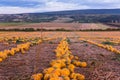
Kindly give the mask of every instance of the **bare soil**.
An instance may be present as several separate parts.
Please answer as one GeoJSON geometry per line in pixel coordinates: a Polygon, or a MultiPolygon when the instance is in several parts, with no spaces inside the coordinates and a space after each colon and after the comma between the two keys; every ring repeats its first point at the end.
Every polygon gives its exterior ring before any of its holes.
{"type": "Polygon", "coordinates": [[[5,42],[0,42],[0,51],[4,51],[6,49],[10,49],[17,46],[15,45],[17,44],[8,44],[5,42]]]}
{"type": "Polygon", "coordinates": [[[89,44],[85,42],[80,41],[82,42],[77,42],[71,43],[70,48],[71,46],[71,50],[73,54],[79,56],[80,61],[86,61],[88,64],[87,68],[76,68],[76,72],[83,74],[86,76],[86,80],[120,80],[120,67],[119,69],[120,63],[120,54],[119,56],[114,53],[108,51],[102,48],[98,47],[94,45],[89,44]]]}
{"type": "Polygon", "coordinates": [[[53,51],[57,46],[58,42],[56,45],[56,43],[52,44],[47,43],[43,43],[38,45],[37,45],[30,48],[30,50],[26,52],[26,54],[17,53],[15,56],[11,56],[1,63],[0,64],[0,80],[30,80],[31,75],[38,72],[42,72],[43,70],[44,69],[48,67],[49,67],[49,62],[53,59],[55,58],[55,53],[53,51]]]}
{"type": "MultiPolygon", "coordinates": [[[[30,80],[30,76],[35,73],[40,72],[42,72],[45,68],[49,67],[49,62],[54,59],[55,59],[55,55],[54,51],[58,44],[60,40],[55,40],[51,41],[45,42],[44,43],[31,47],[29,51],[26,52],[26,54],[23,54],[19,53],[14,56],[11,56],[1,63],[0,64],[0,80],[30,80]]],[[[98,47],[94,45],[92,45],[74,38],[72,39],[71,37],[70,42],[70,48],[73,54],[78,56],[80,61],[86,61],[88,64],[89,65],[85,68],[81,68],[77,67],[74,71],[85,75],[86,79],[87,80],[120,80],[120,70],[119,66],[120,66],[119,56],[114,53],[108,51],[102,48],[98,47]]]]}

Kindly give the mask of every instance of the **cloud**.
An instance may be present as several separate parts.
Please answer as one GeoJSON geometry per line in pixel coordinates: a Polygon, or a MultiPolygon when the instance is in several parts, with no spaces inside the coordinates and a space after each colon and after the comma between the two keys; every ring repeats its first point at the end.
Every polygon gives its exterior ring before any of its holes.
{"type": "Polygon", "coordinates": [[[10,14],[23,13],[34,12],[37,11],[32,8],[26,8],[20,7],[16,7],[6,6],[8,7],[4,6],[2,7],[0,7],[0,14],[10,14]]]}
{"type": "Polygon", "coordinates": [[[118,3],[119,2],[120,4],[119,0],[85,0],[86,2],[99,3],[118,3]]]}
{"type": "Polygon", "coordinates": [[[46,8],[45,6],[46,10],[52,10],[57,11],[62,10],[66,10],[79,9],[84,9],[89,8],[89,7],[85,5],[81,5],[73,3],[69,3],[59,2],[49,2],[45,4],[46,8]]]}
{"type": "MultiPolygon", "coordinates": [[[[75,4],[74,3],[70,3],[58,2],[54,1],[56,0],[52,1],[48,1],[47,3],[47,0],[42,2],[44,2],[45,2],[43,7],[42,5],[41,7],[41,3],[40,5],[36,5],[35,7],[20,7],[16,6],[18,7],[12,6],[1,6],[0,9],[0,14],[11,14],[22,13],[26,13],[41,12],[56,11],[66,10],[79,9],[84,9],[88,8],[88,6],[75,4]]],[[[36,0],[32,0],[34,1],[36,0]]],[[[41,2],[43,1],[39,1],[41,2]]]]}
{"type": "Polygon", "coordinates": [[[107,9],[114,8],[120,8],[120,1],[118,0],[103,0],[105,1],[101,0],[82,0],[84,1],[78,0],[18,0],[20,1],[16,0],[1,0],[0,3],[0,14],[6,14],[21,13],[26,13],[41,12],[56,11],[67,10],[82,9],[99,9],[103,8],[107,9]]]}

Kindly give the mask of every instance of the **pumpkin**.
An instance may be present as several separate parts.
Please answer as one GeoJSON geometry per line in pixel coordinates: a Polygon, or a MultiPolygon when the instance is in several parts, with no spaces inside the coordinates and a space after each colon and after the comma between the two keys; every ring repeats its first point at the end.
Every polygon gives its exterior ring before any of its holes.
{"type": "Polygon", "coordinates": [[[73,55],[69,55],[69,57],[71,60],[75,58],[74,57],[73,55]]]}
{"type": "Polygon", "coordinates": [[[61,56],[61,54],[57,52],[56,55],[57,58],[60,58],[61,56]]]}
{"type": "Polygon", "coordinates": [[[15,51],[15,52],[19,52],[19,48],[13,48],[11,49],[15,51]]]}
{"type": "Polygon", "coordinates": [[[25,53],[25,52],[23,48],[21,50],[22,55],[23,54],[25,53]]]}
{"type": "Polygon", "coordinates": [[[11,50],[4,50],[3,54],[4,53],[6,54],[9,55],[10,51],[11,50]]]}
{"type": "Polygon", "coordinates": [[[76,79],[77,75],[75,73],[71,73],[70,76],[71,79],[76,79]]]}
{"type": "Polygon", "coordinates": [[[61,76],[69,76],[70,74],[70,73],[69,69],[65,68],[64,67],[61,71],[61,76]]]}
{"type": "Polygon", "coordinates": [[[68,69],[71,71],[69,72],[74,72],[75,66],[73,64],[69,64],[68,67],[68,69]]]}
{"type": "Polygon", "coordinates": [[[79,80],[85,80],[85,76],[81,74],[77,73],[76,75],[77,75],[76,79],[79,80]]]}
{"type": "Polygon", "coordinates": [[[63,80],[69,80],[71,79],[67,76],[65,76],[64,75],[63,80]]]}
{"type": "Polygon", "coordinates": [[[77,60],[80,58],[77,56],[73,57],[77,60]]]}
{"type": "Polygon", "coordinates": [[[50,74],[45,74],[44,76],[44,80],[49,80],[50,78],[50,74]]]}
{"type": "Polygon", "coordinates": [[[65,68],[66,66],[65,62],[62,61],[61,64],[61,68],[65,68]]]}
{"type": "Polygon", "coordinates": [[[76,66],[80,66],[81,64],[80,60],[79,62],[78,60],[76,63],[76,66]]]}
{"type": "Polygon", "coordinates": [[[56,60],[52,60],[50,63],[51,67],[52,66],[56,63],[56,60]]]}
{"type": "Polygon", "coordinates": [[[66,62],[66,59],[61,59],[62,62],[66,62]]]}
{"type": "Polygon", "coordinates": [[[85,62],[81,62],[80,66],[82,67],[86,67],[87,65],[87,63],[85,62]]]}
{"type": "Polygon", "coordinates": [[[55,69],[53,67],[49,67],[51,68],[44,69],[43,73],[48,74],[49,74],[55,69]]]}
{"type": "Polygon", "coordinates": [[[61,65],[61,68],[66,67],[65,61],[64,61],[60,59],[56,60],[55,60],[50,63],[52,66],[57,63],[61,65]]]}
{"type": "Polygon", "coordinates": [[[57,68],[61,68],[61,63],[56,63],[51,67],[57,68]]]}
{"type": "Polygon", "coordinates": [[[2,60],[4,59],[0,58],[0,62],[4,61],[2,60]]]}
{"type": "Polygon", "coordinates": [[[2,52],[0,52],[0,58],[5,59],[7,58],[7,54],[2,52]]]}
{"type": "Polygon", "coordinates": [[[59,80],[59,78],[51,78],[48,80],[59,80]]]}
{"type": "Polygon", "coordinates": [[[75,65],[76,66],[77,66],[77,62],[79,61],[76,60],[72,60],[72,62],[71,63],[75,65]]]}
{"type": "Polygon", "coordinates": [[[52,73],[58,75],[56,76],[60,76],[61,72],[60,74],[61,69],[55,69],[55,71],[54,69],[52,73]]]}
{"type": "Polygon", "coordinates": [[[35,74],[31,77],[35,80],[41,80],[43,76],[41,73],[37,73],[39,74],[35,74]]]}
{"type": "Polygon", "coordinates": [[[49,76],[51,80],[51,78],[58,79],[59,78],[58,75],[57,75],[53,73],[52,72],[49,76]]]}
{"type": "Polygon", "coordinates": [[[13,49],[10,51],[10,55],[12,55],[12,57],[15,53],[14,49],[13,49]]]}
{"type": "Polygon", "coordinates": [[[71,64],[71,60],[68,56],[66,59],[66,64],[69,64],[67,65],[71,64]]]}

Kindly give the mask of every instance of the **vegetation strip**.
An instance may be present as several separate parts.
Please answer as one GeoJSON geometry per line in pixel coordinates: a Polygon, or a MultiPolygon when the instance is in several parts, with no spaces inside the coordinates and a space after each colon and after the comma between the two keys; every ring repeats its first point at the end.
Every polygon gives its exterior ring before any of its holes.
{"type": "Polygon", "coordinates": [[[38,41],[27,42],[22,44],[18,44],[16,48],[13,48],[9,50],[0,51],[0,62],[1,62],[7,58],[9,56],[14,56],[16,53],[21,52],[23,55],[25,52],[25,51],[29,50],[30,46],[41,43],[43,41],[41,40],[36,40],[38,41]]]}
{"type": "Polygon", "coordinates": [[[56,55],[56,59],[51,61],[50,63],[50,67],[45,69],[44,69],[42,73],[39,73],[32,75],[32,79],[37,80],[73,80],[71,79],[76,80],[84,80],[85,78],[85,76],[81,74],[77,73],[75,73],[75,68],[78,67],[86,67],[87,65],[87,63],[85,62],[81,62],[77,59],[79,59],[78,56],[76,56],[72,55],[72,52],[70,50],[69,45],[67,41],[67,38],[63,38],[65,39],[61,40],[60,44],[58,46],[55,51],[56,55]]]}
{"type": "Polygon", "coordinates": [[[105,45],[97,43],[93,41],[84,39],[85,38],[81,38],[79,39],[87,42],[91,44],[93,44],[97,46],[105,49],[109,51],[113,52],[117,54],[120,54],[120,51],[115,48],[114,48],[110,45],[105,45]]]}
{"type": "MultiPolygon", "coordinates": [[[[36,45],[42,42],[43,41],[53,40],[57,38],[49,38],[41,40],[40,38],[29,39],[27,38],[13,37],[11,38],[5,38],[1,39],[1,41],[5,42],[3,41],[8,42],[16,43],[19,42],[24,42],[26,43],[18,44],[17,47],[13,48],[12,48],[9,50],[0,51],[0,62],[1,62],[7,58],[9,56],[14,56],[16,53],[21,52],[23,55],[25,52],[25,51],[29,50],[30,46],[36,45]]],[[[9,43],[6,44],[9,45],[9,43]]]]}
{"type": "Polygon", "coordinates": [[[8,31],[8,32],[12,31],[10,32],[15,31],[28,32],[42,31],[66,31],[70,32],[75,31],[84,31],[82,32],[89,31],[120,31],[120,28],[114,29],[116,28],[111,29],[113,28],[101,29],[85,29],[81,30],[83,29],[76,30],[66,29],[62,28],[58,29],[41,29],[37,28],[39,29],[29,28],[24,28],[20,29],[18,28],[6,29],[2,28],[4,29],[0,29],[0,31],[8,31]]]}

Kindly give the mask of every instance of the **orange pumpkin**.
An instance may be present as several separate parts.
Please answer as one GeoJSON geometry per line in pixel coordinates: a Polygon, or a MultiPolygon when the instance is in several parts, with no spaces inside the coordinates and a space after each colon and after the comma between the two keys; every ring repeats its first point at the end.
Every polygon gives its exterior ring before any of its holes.
{"type": "Polygon", "coordinates": [[[77,75],[76,79],[79,80],[85,80],[85,76],[81,74],[77,73],[76,75],[77,75]]]}
{"type": "Polygon", "coordinates": [[[4,59],[0,58],[0,62],[4,61],[2,60],[4,59]]]}
{"type": "Polygon", "coordinates": [[[51,73],[58,75],[56,76],[60,76],[61,72],[60,74],[61,69],[56,69],[51,73]]]}
{"type": "Polygon", "coordinates": [[[65,68],[64,67],[61,71],[61,76],[69,76],[70,74],[70,73],[69,69],[65,68]]]}
{"type": "Polygon", "coordinates": [[[43,76],[41,73],[37,73],[39,74],[35,74],[31,77],[35,80],[41,80],[43,76]]]}
{"type": "Polygon", "coordinates": [[[81,67],[86,67],[87,65],[87,63],[85,62],[81,62],[81,66],[80,64],[81,67]]]}
{"type": "Polygon", "coordinates": [[[53,73],[51,72],[55,69],[53,67],[49,67],[51,68],[44,69],[43,73],[48,74],[53,73]]]}
{"type": "Polygon", "coordinates": [[[68,69],[71,71],[69,72],[74,72],[75,66],[73,64],[69,64],[68,67],[68,69]]]}

